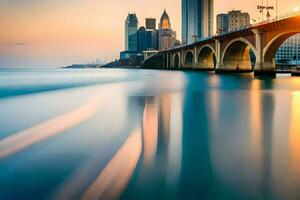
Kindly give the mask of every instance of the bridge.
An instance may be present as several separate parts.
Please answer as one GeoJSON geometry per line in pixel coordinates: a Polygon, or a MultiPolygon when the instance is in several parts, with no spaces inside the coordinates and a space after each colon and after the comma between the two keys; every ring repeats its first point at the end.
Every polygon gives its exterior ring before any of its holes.
{"type": "Polygon", "coordinates": [[[177,47],[161,51],[145,60],[141,67],[149,69],[158,69],[183,70],[187,69],[192,70],[211,70],[217,73],[236,72],[253,72],[257,75],[276,75],[276,69],[275,56],[278,49],[288,38],[300,32],[300,13],[293,13],[293,14],[246,27],[238,30],[220,35],[216,35],[191,44],[177,47]]]}

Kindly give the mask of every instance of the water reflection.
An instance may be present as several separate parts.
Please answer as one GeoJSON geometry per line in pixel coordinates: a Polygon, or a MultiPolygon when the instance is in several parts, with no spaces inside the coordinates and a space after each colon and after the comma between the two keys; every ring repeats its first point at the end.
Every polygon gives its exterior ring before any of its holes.
{"type": "MultiPolygon", "coordinates": [[[[300,195],[300,92],[299,79],[256,79],[250,76],[226,75],[213,75],[205,73],[154,72],[148,71],[143,75],[148,78],[142,82],[120,83],[113,90],[109,87],[99,92],[107,94],[114,91],[104,103],[103,95],[95,102],[91,102],[75,112],[68,113],[58,120],[34,130],[36,134],[28,133],[23,137],[11,138],[9,142],[0,141],[0,154],[7,148],[16,148],[7,159],[0,159],[1,167],[5,169],[0,172],[0,197],[16,197],[12,194],[15,190],[27,198],[32,194],[53,199],[204,199],[299,199],[300,195]],[[19,147],[23,143],[28,144],[22,147],[27,149],[18,155],[19,147]],[[42,182],[42,186],[37,186],[35,180],[42,182]],[[36,135],[42,136],[38,141],[36,135]],[[47,173],[48,177],[40,172],[47,173]]],[[[78,90],[70,99],[82,94],[78,90]]],[[[92,95],[97,94],[96,90],[91,90],[92,95]]]]}
{"type": "Polygon", "coordinates": [[[154,166],[154,162],[156,157],[158,136],[158,110],[156,105],[155,104],[155,98],[150,97],[146,99],[146,103],[144,111],[143,120],[143,159],[146,167],[152,168],[154,166]]]}
{"type": "Polygon", "coordinates": [[[292,172],[299,176],[300,176],[300,92],[294,92],[292,95],[291,111],[292,111],[291,115],[291,119],[289,135],[289,146],[290,158],[289,156],[292,172]]]}
{"type": "MultiPolygon", "coordinates": [[[[207,199],[241,199],[245,198],[262,199],[279,199],[283,197],[295,197],[299,195],[288,186],[284,189],[278,186],[287,179],[278,178],[278,174],[289,170],[276,163],[282,162],[282,157],[276,153],[275,140],[277,136],[283,137],[284,129],[276,129],[278,112],[277,107],[279,97],[267,89],[274,87],[274,79],[261,80],[257,79],[250,81],[243,80],[241,88],[249,88],[249,91],[241,90],[237,91],[216,89],[223,80],[214,79],[204,79],[199,89],[186,90],[185,94],[177,93],[165,94],[153,97],[146,97],[143,121],[143,156],[127,189],[121,199],[133,199],[137,198],[152,199],[195,199],[200,196],[207,199]],[[202,87],[207,87],[211,84],[214,89],[210,91],[202,90],[202,87]]],[[[298,139],[299,102],[298,95],[294,92],[292,104],[292,116],[289,139],[289,159],[294,172],[293,185],[299,185],[299,162],[297,155],[299,151],[297,144],[298,139]]],[[[192,77],[187,83],[187,89],[196,84],[197,77],[192,77]]]]}
{"type": "Polygon", "coordinates": [[[127,199],[145,198],[148,199],[161,199],[174,197],[175,192],[178,188],[176,183],[180,172],[181,162],[178,156],[181,152],[181,140],[182,130],[180,114],[181,103],[180,102],[180,95],[175,95],[165,94],[157,97],[146,97],[145,102],[145,106],[143,118],[143,155],[130,184],[126,192],[124,193],[122,198],[127,199]]]}
{"type": "Polygon", "coordinates": [[[82,198],[84,200],[111,199],[117,199],[125,188],[135,168],[139,158],[142,149],[141,136],[141,132],[138,128],[131,133],[131,134],[124,144],[117,153],[107,165],[87,190],[84,194],[82,198]]]}
{"type": "Polygon", "coordinates": [[[287,154],[284,159],[286,163],[281,167],[285,167],[285,170],[279,171],[281,176],[277,178],[280,182],[279,183],[283,186],[279,187],[280,194],[283,198],[290,199],[299,199],[300,195],[299,187],[300,185],[300,92],[293,92],[291,96],[291,114],[290,125],[287,137],[287,154]]]}
{"type": "MultiPolygon", "coordinates": [[[[207,101],[209,102],[207,94],[204,92],[194,91],[185,94],[184,98],[183,115],[183,126],[182,149],[182,165],[180,179],[180,190],[179,199],[195,199],[200,194],[205,199],[210,199],[219,194],[213,192],[212,187],[214,183],[214,179],[211,159],[210,154],[210,137],[211,139],[210,130],[210,121],[208,115],[209,109],[207,101]]],[[[191,81],[189,84],[193,85],[196,82],[191,81]]]]}
{"type": "Polygon", "coordinates": [[[166,188],[166,192],[165,199],[174,199],[178,196],[179,188],[179,180],[181,171],[182,147],[182,142],[183,118],[182,113],[183,113],[182,109],[183,99],[182,94],[176,93],[171,95],[171,100],[170,123],[170,137],[169,146],[168,153],[169,151],[168,158],[167,181],[166,188]]]}
{"type": "Polygon", "coordinates": [[[20,132],[14,134],[0,141],[0,158],[5,157],[11,154],[13,154],[26,148],[34,144],[42,141],[54,136],[87,120],[94,116],[100,107],[101,103],[98,98],[93,98],[88,100],[85,104],[78,108],[62,115],[39,124],[20,132]]]}

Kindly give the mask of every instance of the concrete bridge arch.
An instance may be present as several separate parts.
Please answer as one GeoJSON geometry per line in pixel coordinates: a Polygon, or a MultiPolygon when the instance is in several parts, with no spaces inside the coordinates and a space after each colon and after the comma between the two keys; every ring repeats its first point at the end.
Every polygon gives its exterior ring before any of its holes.
{"type": "Polygon", "coordinates": [[[173,69],[180,69],[180,64],[181,62],[180,57],[181,59],[180,54],[179,52],[176,53],[174,53],[173,56],[172,60],[173,66],[172,64],[173,69]]]}
{"type": "Polygon", "coordinates": [[[195,68],[197,69],[201,69],[214,70],[216,66],[216,53],[215,48],[208,44],[203,46],[199,49],[199,50],[197,54],[197,61],[198,61],[195,68]]]}
{"type": "Polygon", "coordinates": [[[191,44],[179,46],[175,48],[162,51],[144,61],[142,67],[147,68],[178,69],[207,69],[214,68],[213,58],[216,57],[216,65],[215,69],[217,73],[238,71],[237,72],[253,71],[254,60],[255,62],[254,71],[256,75],[275,75],[276,73],[275,56],[280,46],[290,37],[300,32],[300,13],[279,20],[253,25],[249,27],[222,35],[217,35],[191,44]]]}
{"type": "Polygon", "coordinates": [[[222,54],[221,59],[221,68],[225,70],[249,71],[253,69],[250,56],[252,51],[256,58],[257,54],[257,51],[254,45],[246,39],[242,37],[233,40],[228,43],[225,47],[222,54]]]}
{"type": "Polygon", "coordinates": [[[276,65],[275,57],[278,50],[285,41],[289,38],[299,33],[300,33],[300,27],[296,30],[292,30],[288,31],[278,34],[271,39],[267,44],[263,50],[263,60],[264,66],[262,67],[266,68],[271,69],[275,71],[276,65]]]}
{"type": "Polygon", "coordinates": [[[184,56],[183,63],[183,67],[187,69],[193,69],[195,65],[195,56],[193,51],[191,50],[187,50],[184,56]]]}

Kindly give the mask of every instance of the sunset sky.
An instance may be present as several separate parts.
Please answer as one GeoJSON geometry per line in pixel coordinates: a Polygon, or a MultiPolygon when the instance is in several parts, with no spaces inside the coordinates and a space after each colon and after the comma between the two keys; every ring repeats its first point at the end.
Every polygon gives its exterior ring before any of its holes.
{"type": "MultiPolygon", "coordinates": [[[[0,0],[0,67],[58,67],[74,63],[84,63],[92,61],[97,58],[111,60],[119,57],[119,52],[124,49],[124,20],[129,12],[135,12],[139,18],[140,25],[144,25],[144,17],[154,17],[159,19],[165,7],[170,16],[172,25],[177,32],[178,39],[181,39],[181,0],[75,0],[0,0]]],[[[252,18],[259,16],[255,6],[262,0],[215,0],[215,14],[228,11],[232,9],[239,9],[249,12],[252,18]]],[[[300,0],[279,0],[279,14],[291,12],[300,6],[300,0]]],[[[270,4],[275,4],[275,0],[269,0],[270,4]]]]}

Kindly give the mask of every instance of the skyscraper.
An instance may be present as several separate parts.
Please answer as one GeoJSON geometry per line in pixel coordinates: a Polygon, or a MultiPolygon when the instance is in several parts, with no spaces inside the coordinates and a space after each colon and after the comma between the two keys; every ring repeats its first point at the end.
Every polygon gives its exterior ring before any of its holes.
{"type": "Polygon", "coordinates": [[[176,32],[172,30],[171,25],[170,19],[168,14],[167,13],[165,9],[161,17],[159,25],[158,37],[159,39],[159,50],[162,50],[174,47],[176,42],[176,32]]]}
{"type": "Polygon", "coordinates": [[[158,48],[158,34],[157,30],[146,30],[143,26],[139,28],[137,32],[138,40],[138,53],[143,53],[143,51],[150,50],[157,50],[158,48]]]}
{"type": "Polygon", "coordinates": [[[189,44],[193,43],[196,39],[201,39],[212,35],[213,34],[214,14],[213,10],[214,10],[213,0],[182,0],[182,43],[185,44],[189,44]]]}
{"type": "Polygon", "coordinates": [[[138,44],[138,53],[142,53],[143,51],[147,50],[147,32],[145,28],[145,26],[144,28],[143,26],[139,28],[137,32],[138,44]]]}
{"type": "Polygon", "coordinates": [[[220,14],[218,15],[217,16],[217,34],[220,34],[228,32],[228,25],[229,27],[228,18],[228,14],[220,14]]]}
{"type": "Polygon", "coordinates": [[[137,34],[138,24],[138,20],[136,16],[136,14],[128,14],[128,15],[125,22],[125,51],[136,52],[138,47],[137,46],[137,34]]]}

